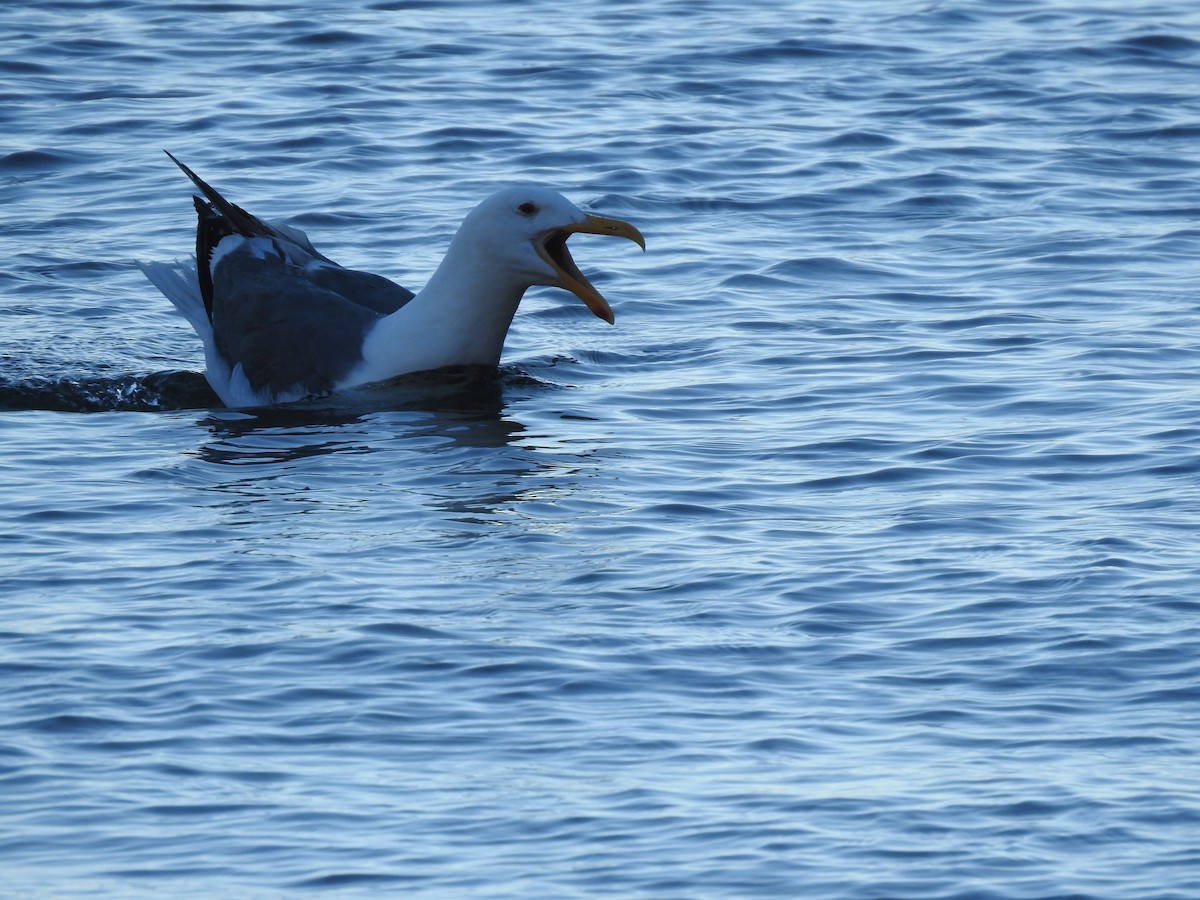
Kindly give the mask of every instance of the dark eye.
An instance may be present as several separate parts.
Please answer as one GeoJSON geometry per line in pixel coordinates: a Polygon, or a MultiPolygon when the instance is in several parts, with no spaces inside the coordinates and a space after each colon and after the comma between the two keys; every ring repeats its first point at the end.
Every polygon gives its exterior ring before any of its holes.
{"type": "Polygon", "coordinates": [[[517,210],[522,216],[529,217],[536,215],[539,210],[537,205],[529,200],[520,204],[517,208],[517,210]]]}

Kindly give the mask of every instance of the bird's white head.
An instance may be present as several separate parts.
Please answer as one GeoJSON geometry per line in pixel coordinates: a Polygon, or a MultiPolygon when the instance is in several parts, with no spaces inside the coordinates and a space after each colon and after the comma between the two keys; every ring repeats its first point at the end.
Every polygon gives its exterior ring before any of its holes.
{"type": "Polygon", "coordinates": [[[639,230],[628,222],[584,213],[562,195],[551,189],[536,185],[519,185],[502,190],[483,201],[464,220],[455,239],[469,242],[474,253],[488,256],[491,265],[502,268],[527,286],[544,285],[566,288],[581,299],[593,313],[611,324],[615,317],[608,303],[577,267],[567,248],[567,239],[574,233],[600,234],[627,238],[645,249],[645,241],[639,230]]]}

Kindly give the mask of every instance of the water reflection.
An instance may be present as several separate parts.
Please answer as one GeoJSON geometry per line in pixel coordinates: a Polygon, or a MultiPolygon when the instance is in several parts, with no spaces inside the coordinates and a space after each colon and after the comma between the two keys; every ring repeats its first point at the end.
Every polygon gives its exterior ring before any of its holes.
{"type": "Polygon", "coordinates": [[[309,402],[261,410],[215,410],[200,421],[209,438],[194,451],[196,481],[215,504],[205,503],[241,534],[319,535],[322,554],[338,546],[347,552],[386,547],[385,555],[408,553],[398,548],[433,542],[439,546],[466,546],[484,534],[544,532],[546,516],[558,520],[563,504],[585,484],[597,464],[594,436],[565,437],[556,425],[571,418],[542,401],[557,402],[560,389],[518,370],[474,369],[425,374],[309,402]]]}
{"type": "Polygon", "coordinates": [[[204,461],[233,466],[284,462],[335,453],[366,453],[391,440],[416,442],[425,446],[503,447],[523,433],[523,425],[504,416],[507,376],[489,367],[459,367],[428,373],[421,373],[285,406],[244,411],[216,410],[202,422],[214,439],[196,452],[204,461]]]}

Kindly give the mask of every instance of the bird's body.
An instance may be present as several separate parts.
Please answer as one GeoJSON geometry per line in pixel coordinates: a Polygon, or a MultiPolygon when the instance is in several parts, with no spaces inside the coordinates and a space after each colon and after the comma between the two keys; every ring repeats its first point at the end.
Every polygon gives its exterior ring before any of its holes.
{"type": "Polygon", "coordinates": [[[562,286],[576,294],[597,316],[613,321],[608,304],[575,266],[566,247],[566,238],[575,231],[622,236],[645,246],[640,233],[629,223],[584,214],[554,190],[529,184],[502,190],[479,205],[464,219],[443,260],[424,288],[416,294],[376,274],[343,268],[318,252],[299,229],[264,222],[229,202],[176,160],[206,197],[194,199],[198,215],[196,265],[159,263],[142,264],[145,274],[193,325],[205,347],[207,379],[227,407],[249,407],[283,403],[420,371],[454,365],[496,365],[516,309],[527,287],[540,284],[562,286]]]}

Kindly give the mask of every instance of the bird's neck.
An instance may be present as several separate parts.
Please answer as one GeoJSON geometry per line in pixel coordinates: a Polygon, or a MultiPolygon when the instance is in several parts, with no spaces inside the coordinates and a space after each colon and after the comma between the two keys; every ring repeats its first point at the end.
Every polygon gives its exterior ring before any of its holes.
{"type": "Polygon", "coordinates": [[[383,380],[403,374],[454,365],[497,365],[507,332],[527,286],[506,272],[482,263],[479,255],[453,241],[446,256],[425,287],[401,309],[379,320],[366,335],[363,346],[363,361],[352,377],[355,384],[383,380]]]}

